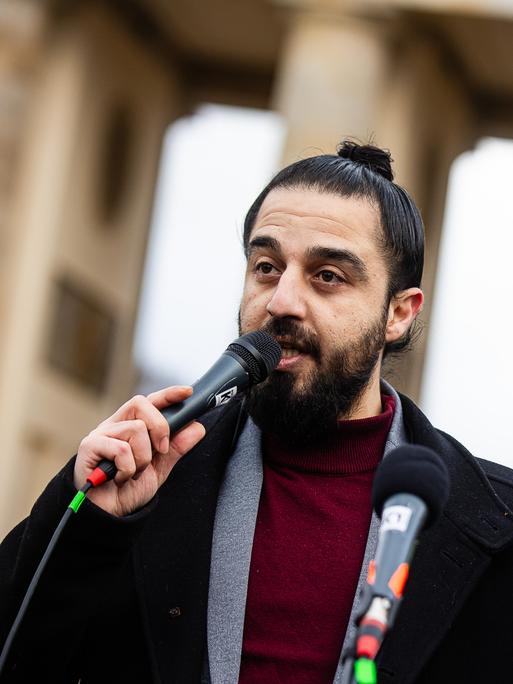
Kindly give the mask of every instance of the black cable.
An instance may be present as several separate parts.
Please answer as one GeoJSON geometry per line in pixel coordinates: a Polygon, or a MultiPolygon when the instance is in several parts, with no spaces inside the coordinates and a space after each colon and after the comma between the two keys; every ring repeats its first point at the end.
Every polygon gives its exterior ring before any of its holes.
{"type": "Polygon", "coordinates": [[[65,512],[52,536],[50,541],[29,585],[17,614],[3,647],[0,657],[0,676],[1,676],[12,645],[20,625],[25,615],[40,578],[68,521],[74,512],[76,513],[86,494],[92,486],[91,482],[87,482],[79,491],[65,512]]]}

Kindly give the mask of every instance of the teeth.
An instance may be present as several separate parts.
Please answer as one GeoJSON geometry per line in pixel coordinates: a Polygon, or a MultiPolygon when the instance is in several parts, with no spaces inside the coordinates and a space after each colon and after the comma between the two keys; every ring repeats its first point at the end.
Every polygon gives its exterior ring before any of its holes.
{"type": "Polygon", "coordinates": [[[282,358],[290,358],[296,356],[300,354],[299,350],[292,348],[286,348],[282,350],[282,358]]]}

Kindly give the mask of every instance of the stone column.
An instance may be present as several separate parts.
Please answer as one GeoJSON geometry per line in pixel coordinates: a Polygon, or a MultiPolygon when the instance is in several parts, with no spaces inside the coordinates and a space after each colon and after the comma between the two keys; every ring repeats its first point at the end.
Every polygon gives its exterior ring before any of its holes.
{"type": "Polygon", "coordinates": [[[0,492],[0,520],[3,532],[24,515],[48,478],[75,452],[80,440],[132,393],[134,382],[131,347],[156,175],[164,130],[181,109],[179,85],[170,63],[162,63],[114,17],[95,3],[84,3],[59,21],[49,14],[43,39],[38,51],[19,153],[13,167],[11,208],[5,232],[10,242],[8,290],[2,313],[2,344],[0,356],[0,433],[2,437],[0,492]]]}
{"type": "Polygon", "coordinates": [[[386,27],[346,15],[339,11],[309,9],[289,11],[288,31],[277,74],[273,105],[285,118],[288,126],[288,134],[284,156],[285,163],[321,152],[332,152],[341,138],[352,135],[367,140],[375,131],[383,97],[390,57],[386,37],[386,27]]]}
{"type": "Polygon", "coordinates": [[[288,134],[284,157],[284,163],[323,152],[332,153],[341,139],[348,136],[367,141],[371,138],[379,145],[391,149],[397,182],[406,187],[421,209],[426,226],[427,250],[423,285],[426,295],[426,307],[421,318],[425,329],[412,352],[393,363],[387,372],[397,387],[415,399],[419,396],[425,345],[427,337],[431,295],[433,290],[448,173],[453,158],[473,144],[475,136],[474,124],[467,96],[458,75],[448,70],[442,49],[417,33],[415,28],[394,14],[369,13],[363,17],[343,9],[344,3],[322,3],[288,0],[286,4],[289,30],[278,71],[273,106],[284,115],[288,126],[288,134]]]}

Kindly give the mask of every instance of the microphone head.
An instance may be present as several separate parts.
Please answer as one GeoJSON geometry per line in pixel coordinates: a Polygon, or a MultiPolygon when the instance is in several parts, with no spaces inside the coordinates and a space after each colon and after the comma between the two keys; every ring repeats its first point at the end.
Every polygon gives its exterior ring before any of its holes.
{"type": "Polygon", "coordinates": [[[415,495],[425,503],[428,509],[426,527],[435,522],[440,515],[448,498],[450,483],[447,467],[438,454],[429,448],[418,445],[405,445],[395,449],[384,458],[377,470],[373,483],[372,502],[376,513],[380,518],[385,503],[390,497],[400,493],[415,495]]]}
{"type": "Polygon", "coordinates": [[[251,384],[257,384],[263,381],[276,367],[281,359],[282,351],[280,344],[267,332],[261,330],[257,330],[246,334],[237,339],[227,347],[226,351],[242,359],[248,371],[251,384]]]}

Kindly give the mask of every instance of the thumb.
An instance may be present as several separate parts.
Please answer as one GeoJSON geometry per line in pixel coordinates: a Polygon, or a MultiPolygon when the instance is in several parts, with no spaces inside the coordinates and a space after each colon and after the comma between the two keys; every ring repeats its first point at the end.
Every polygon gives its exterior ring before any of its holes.
{"type": "Polygon", "coordinates": [[[203,425],[197,422],[194,422],[189,425],[175,434],[171,439],[168,455],[158,454],[155,455],[153,461],[159,482],[159,486],[163,484],[172,469],[180,459],[183,456],[195,446],[205,435],[206,431],[203,425]]]}
{"type": "Polygon", "coordinates": [[[180,458],[190,450],[205,436],[206,432],[204,427],[201,423],[194,421],[186,427],[175,434],[170,441],[170,451],[175,451],[180,458]]]}

